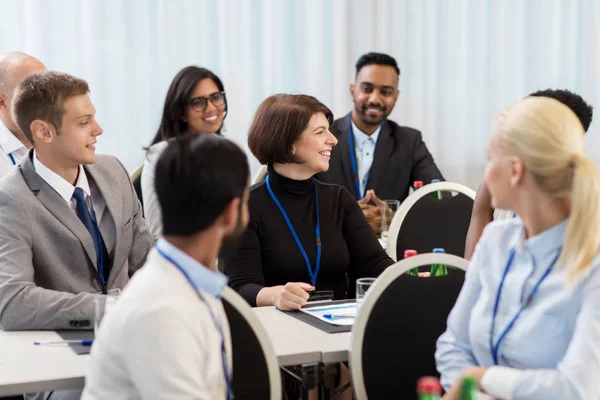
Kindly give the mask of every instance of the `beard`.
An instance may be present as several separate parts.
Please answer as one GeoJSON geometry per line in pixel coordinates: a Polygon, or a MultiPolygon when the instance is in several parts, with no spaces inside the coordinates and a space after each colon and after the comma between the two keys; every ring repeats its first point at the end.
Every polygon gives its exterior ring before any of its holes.
{"type": "Polygon", "coordinates": [[[243,233],[245,232],[246,226],[243,224],[241,211],[239,212],[236,227],[233,232],[223,238],[223,239],[219,253],[219,260],[225,260],[230,259],[235,256],[239,247],[243,233]]]}
{"type": "Polygon", "coordinates": [[[359,114],[363,122],[370,125],[378,125],[386,119],[389,113],[384,105],[364,104],[359,110],[359,114]],[[382,113],[378,116],[373,116],[369,114],[369,110],[376,110],[382,113]]]}

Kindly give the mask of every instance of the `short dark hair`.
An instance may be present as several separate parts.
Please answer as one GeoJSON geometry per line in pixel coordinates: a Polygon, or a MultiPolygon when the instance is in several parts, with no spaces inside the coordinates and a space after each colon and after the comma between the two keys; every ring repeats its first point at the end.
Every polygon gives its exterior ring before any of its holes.
{"type": "Polygon", "coordinates": [[[581,96],[568,90],[550,89],[537,91],[529,95],[535,97],[548,97],[559,101],[569,107],[576,115],[579,119],[583,127],[585,132],[587,132],[592,121],[593,117],[593,107],[586,102],[581,96]]]}
{"type": "Polygon", "coordinates": [[[65,73],[45,70],[34,73],[26,78],[18,85],[13,98],[12,112],[14,120],[19,128],[33,145],[33,135],[30,128],[32,121],[41,120],[51,123],[59,134],[64,112],[64,103],[72,97],[89,93],[89,87],[86,81],[65,73]]]}
{"type": "Polygon", "coordinates": [[[291,163],[295,162],[292,152],[292,146],[306,128],[312,116],[318,113],[323,113],[330,125],[333,121],[333,114],[329,108],[312,96],[306,95],[277,94],[269,97],[262,102],[256,112],[249,130],[248,141],[249,148],[261,164],[271,165],[275,163],[291,163]]]}
{"type": "Polygon", "coordinates": [[[371,52],[364,55],[359,58],[356,64],[356,76],[363,67],[370,65],[380,65],[389,66],[393,68],[399,76],[400,74],[400,70],[397,65],[396,60],[392,57],[383,53],[371,52]]]}
{"type": "MultiPolygon", "coordinates": [[[[157,132],[151,143],[153,145],[164,140],[170,139],[188,133],[188,123],[183,119],[188,101],[196,86],[201,80],[210,79],[214,82],[220,91],[225,92],[223,83],[214,73],[207,69],[195,66],[188,66],[180,71],[174,78],[168,90],[165,100],[161,122],[157,132]]],[[[227,101],[225,97],[225,117],[227,113],[227,101]]]]}
{"type": "Polygon", "coordinates": [[[162,213],[163,235],[189,236],[205,230],[220,216],[227,205],[235,198],[242,198],[249,179],[249,167],[247,158],[243,150],[233,142],[217,135],[186,135],[170,141],[157,163],[155,174],[155,188],[162,213]]]}

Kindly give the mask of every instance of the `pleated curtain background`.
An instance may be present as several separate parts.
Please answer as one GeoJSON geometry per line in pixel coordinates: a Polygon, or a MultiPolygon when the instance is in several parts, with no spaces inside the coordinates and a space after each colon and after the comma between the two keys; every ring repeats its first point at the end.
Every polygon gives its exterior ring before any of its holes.
{"type": "MultiPolygon", "coordinates": [[[[270,94],[282,92],[313,94],[332,109],[337,118],[352,109],[348,86],[354,78],[354,63],[361,54],[371,51],[387,52],[396,58],[401,69],[400,98],[390,118],[399,123],[420,129],[429,148],[447,178],[476,188],[483,176],[490,125],[494,115],[534,90],[549,88],[569,88],[597,107],[597,117],[588,134],[588,155],[600,162],[600,18],[600,1],[592,0],[51,0],[0,0],[0,52],[19,50],[36,56],[52,69],[68,72],[88,80],[104,135],[99,139],[98,151],[118,156],[131,171],[143,162],[143,148],[156,133],[168,84],[180,69],[191,64],[205,66],[219,75],[227,88],[230,112],[226,119],[226,135],[245,147],[248,126],[259,103],[270,94]]],[[[259,164],[251,157],[253,171],[259,164]]]]}

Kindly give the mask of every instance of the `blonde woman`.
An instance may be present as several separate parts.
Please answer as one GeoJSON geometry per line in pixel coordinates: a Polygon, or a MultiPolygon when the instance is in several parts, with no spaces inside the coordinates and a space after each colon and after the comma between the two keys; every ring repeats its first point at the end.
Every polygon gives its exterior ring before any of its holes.
{"type": "Polygon", "coordinates": [[[519,218],[495,222],[487,226],[472,258],[462,291],[449,317],[446,331],[437,342],[436,361],[448,399],[458,399],[461,381],[468,376],[475,379],[481,391],[499,399],[600,399],[600,392],[597,380],[600,374],[600,260],[597,256],[600,248],[600,173],[595,163],[584,156],[584,130],[576,115],[564,104],[546,97],[528,97],[497,117],[491,137],[485,179],[495,208],[514,210],[519,218]]]}

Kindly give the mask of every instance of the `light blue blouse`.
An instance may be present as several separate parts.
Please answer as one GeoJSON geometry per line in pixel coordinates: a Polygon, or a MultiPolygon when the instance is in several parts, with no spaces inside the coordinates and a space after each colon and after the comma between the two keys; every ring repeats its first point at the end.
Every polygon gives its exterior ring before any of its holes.
{"type": "Polygon", "coordinates": [[[448,319],[447,330],[437,341],[436,361],[438,370],[442,376],[442,384],[447,389],[456,381],[464,370],[472,366],[490,367],[483,377],[482,386],[489,394],[501,398],[526,399],[600,399],[600,297],[600,257],[595,258],[589,271],[571,287],[567,287],[564,271],[556,266],[541,284],[534,296],[529,299],[532,290],[561,250],[567,226],[567,220],[529,239],[524,239],[523,221],[516,219],[493,222],[486,227],[469,267],[461,293],[448,319]],[[494,345],[523,304],[527,303],[521,314],[500,344],[498,354],[498,367],[493,367],[494,363],[490,346],[490,334],[494,307],[500,283],[513,247],[515,255],[503,286],[495,319],[494,345]]]}

